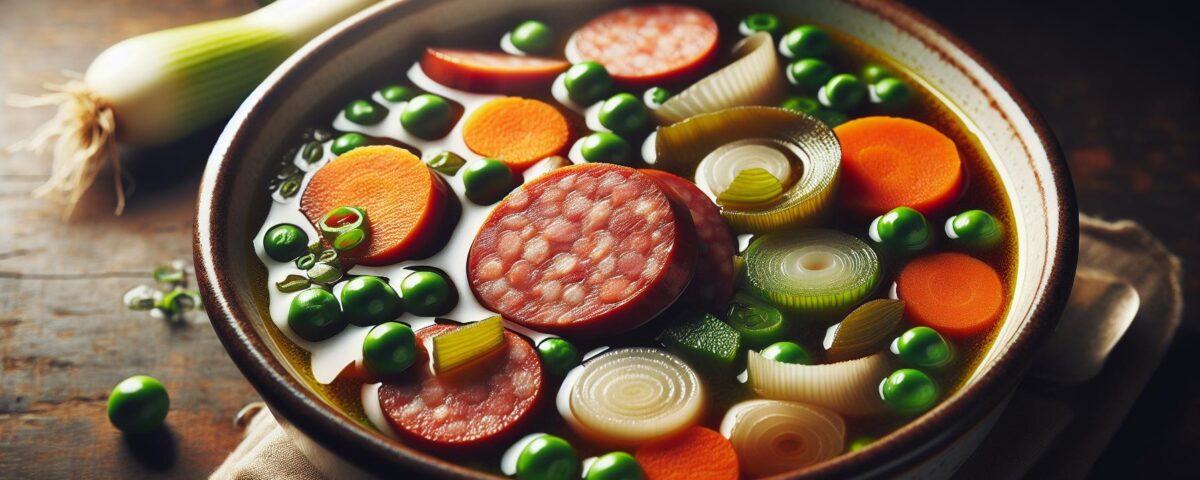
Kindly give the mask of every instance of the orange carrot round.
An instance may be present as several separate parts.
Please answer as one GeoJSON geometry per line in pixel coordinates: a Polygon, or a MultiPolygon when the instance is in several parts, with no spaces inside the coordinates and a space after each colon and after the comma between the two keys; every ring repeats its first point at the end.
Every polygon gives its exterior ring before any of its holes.
{"type": "Polygon", "coordinates": [[[674,436],[644,445],[636,451],[635,457],[642,468],[647,480],[737,480],[739,475],[738,470],[738,459],[730,441],[716,431],[701,427],[691,427],[674,436]]]}
{"type": "Polygon", "coordinates": [[[368,146],[354,149],[340,156],[313,174],[300,202],[300,208],[309,221],[318,226],[324,215],[339,206],[361,207],[366,213],[368,237],[363,246],[353,251],[347,259],[363,265],[382,265],[423,256],[433,252],[428,250],[444,239],[440,233],[454,223],[446,219],[457,214],[456,200],[448,185],[418,158],[406,150],[391,146],[368,146]]]}
{"type": "Polygon", "coordinates": [[[999,275],[992,268],[982,261],[961,253],[939,253],[915,259],[903,268],[897,279],[897,296],[906,303],[905,310],[906,316],[914,323],[932,328],[947,336],[964,337],[982,333],[990,329],[998,320],[1003,304],[1003,288],[999,275]]]}
{"type": "Polygon", "coordinates": [[[540,101],[515,97],[508,97],[491,101],[476,109],[466,121],[463,131],[463,138],[468,148],[480,155],[501,160],[516,172],[522,171],[543,158],[562,153],[567,144],[569,136],[568,122],[562,113],[552,106],[540,101]]]}
{"type": "Polygon", "coordinates": [[[841,144],[843,154],[840,198],[843,205],[852,211],[865,217],[876,216],[900,206],[907,206],[927,215],[939,212],[957,198],[963,186],[961,158],[953,141],[931,126],[914,120],[891,117],[866,117],[847,122],[833,129],[841,144]]]}

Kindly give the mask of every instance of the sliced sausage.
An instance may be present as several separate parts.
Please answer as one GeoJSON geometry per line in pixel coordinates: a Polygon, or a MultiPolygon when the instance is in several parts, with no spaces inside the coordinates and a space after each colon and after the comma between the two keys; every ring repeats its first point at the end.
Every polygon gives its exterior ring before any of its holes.
{"type": "Polygon", "coordinates": [[[543,377],[539,358],[531,344],[516,334],[505,330],[505,344],[474,363],[440,375],[434,375],[429,367],[429,356],[424,347],[433,336],[457,328],[449,325],[435,325],[419,330],[416,334],[421,356],[402,377],[385,383],[379,388],[379,401],[387,420],[401,434],[427,447],[462,449],[482,448],[496,445],[497,441],[509,438],[530,415],[542,395],[543,377]]]}
{"type": "Polygon", "coordinates": [[[676,77],[696,71],[711,58],[716,50],[719,29],[712,16],[700,9],[684,5],[659,4],[627,7],[609,12],[590,21],[572,35],[566,47],[566,57],[573,62],[593,60],[603,64],[614,79],[635,85],[648,85],[672,80],[676,77]]]}
{"type": "Polygon", "coordinates": [[[544,92],[551,84],[557,75],[570,67],[567,62],[557,59],[529,56],[519,56],[496,52],[432,48],[428,48],[420,61],[423,72],[432,80],[455,89],[484,93],[513,93],[533,91],[544,92]]]}
{"type": "Polygon", "coordinates": [[[736,253],[736,240],[721,215],[719,208],[706,194],[690,181],[665,171],[647,169],[642,171],[660,183],[668,193],[688,208],[695,226],[699,249],[696,273],[689,287],[683,294],[680,301],[700,306],[714,312],[721,311],[732,298],[734,290],[734,269],[733,258],[736,253]]]}
{"type": "Polygon", "coordinates": [[[496,207],[479,231],[469,253],[467,265],[470,286],[482,304],[510,320],[539,331],[578,336],[611,336],[642,325],[671,305],[688,286],[697,259],[696,232],[685,206],[667,195],[654,179],[632,168],[598,163],[563,167],[538,178],[512,193],[496,207]]]}

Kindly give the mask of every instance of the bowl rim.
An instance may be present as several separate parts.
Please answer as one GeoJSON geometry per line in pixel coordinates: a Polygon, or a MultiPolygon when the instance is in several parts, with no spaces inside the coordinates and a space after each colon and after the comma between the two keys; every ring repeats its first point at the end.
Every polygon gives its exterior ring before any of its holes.
{"type": "MultiPolygon", "coordinates": [[[[229,240],[220,229],[224,209],[216,206],[230,203],[233,178],[232,154],[252,142],[244,127],[265,120],[300,79],[320,66],[319,57],[332,55],[407,13],[434,4],[426,0],[399,0],[374,5],[322,33],[286,60],[245,100],[224,129],[210,156],[199,188],[193,243],[195,269],[210,322],[230,357],[274,412],[329,451],[363,469],[376,474],[394,474],[394,464],[420,473],[458,478],[493,477],[488,474],[429,455],[371,431],[337,411],[296,378],[270,350],[252,324],[258,313],[257,308],[238,299],[239,274],[217,266],[226,262],[221,244],[229,240]]],[[[907,6],[891,0],[841,0],[891,23],[942,55],[968,78],[990,77],[1012,98],[1048,156],[1051,182],[1059,198],[1057,213],[1060,230],[1050,253],[1050,272],[1040,301],[1033,309],[1027,324],[993,365],[952,401],[945,402],[862,451],[771,478],[873,476],[901,473],[957,439],[1012,391],[1036,351],[1055,325],[1069,297],[1078,253],[1078,212],[1070,171],[1058,144],[1042,117],[1008,79],[972,47],[940,25],[907,6]],[[981,68],[973,71],[953,60],[936,40],[949,44],[981,68]]]]}

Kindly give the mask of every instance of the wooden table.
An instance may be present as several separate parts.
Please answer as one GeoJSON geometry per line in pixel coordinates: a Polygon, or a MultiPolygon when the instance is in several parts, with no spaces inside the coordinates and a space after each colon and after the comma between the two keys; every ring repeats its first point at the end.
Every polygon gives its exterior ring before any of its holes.
{"type": "MultiPolygon", "coordinates": [[[[257,398],[220,346],[202,314],[181,327],[123,308],[119,297],[128,287],[147,282],[154,265],[176,258],[190,259],[194,193],[215,129],[171,148],[139,153],[132,166],[139,188],[122,218],[111,218],[106,194],[90,197],[86,219],[67,225],[57,221],[54,208],[28,195],[48,175],[47,161],[23,153],[0,160],[0,380],[0,478],[81,478],[205,477],[240,438],[230,419],[240,406],[257,398]],[[148,373],[163,380],[174,396],[169,423],[174,448],[147,451],[126,444],[105,418],[105,398],[115,382],[135,373],[148,373]]],[[[969,6],[948,0],[916,0],[913,4],[970,41],[1023,89],[1046,116],[1068,155],[1083,211],[1108,217],[1138,219],[1185,259],[1187,270],[1200,269],[1200,168],[1200,93],[1196,89],[1200,59],[1187,16],[1166,14],[1167,3],[1119,9],[1093,3],[991,2],[969,6]]],[[[37,92],[41,81],[59,78],[60,69],[80,71],[107,45],[132,34],[249,11],[252,0],[7,1],[0,17],[0,95],[37,92]]],[[[1160,465],[1179,475],[1196,476],[1199,467],[1179,460],[1200,456],[1200,383],[1191,380],[1200,356],[1200,335],[1184,330],[1096,471],[1131,474],[1136,465],[1160,465]]],[[[0,146],[27,134],[51,113],[45,109],[25,111],[0,106],[0,146]]],[[[1188,278],[1186,297],[1200,298],[1200,281],[1188,278]]],[[[1185,323],[1200,324],[1189,310],[1185,323]]]]}

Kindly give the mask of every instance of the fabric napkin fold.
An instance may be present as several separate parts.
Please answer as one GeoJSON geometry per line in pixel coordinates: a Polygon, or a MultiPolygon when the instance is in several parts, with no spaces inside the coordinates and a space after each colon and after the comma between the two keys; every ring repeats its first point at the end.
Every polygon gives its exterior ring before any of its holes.
{"type": "MultiPolygon", "coordinates": [[[[1083,478],[1108,443],[1157,366],[1180,321],[1182,309],[1181,262],[1144,229],[1130,221],[1107,222],[1082,215],[1078,273],[1072,298],[1060,326],[1026,379],[1017,390],[992,431],[956,476],[962,478],[1083,478]]],[[[210,478],[249,480],[283,478],[318,480],[324,478],[298,450],[265,407],[251,417],[245,429],[245,438],[210,478]]]]}

